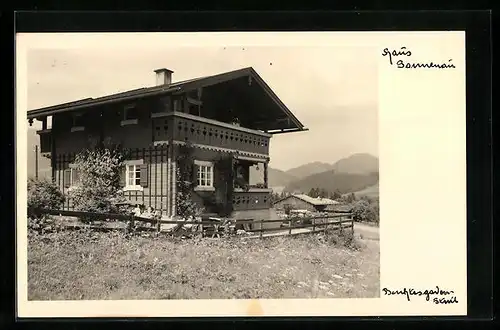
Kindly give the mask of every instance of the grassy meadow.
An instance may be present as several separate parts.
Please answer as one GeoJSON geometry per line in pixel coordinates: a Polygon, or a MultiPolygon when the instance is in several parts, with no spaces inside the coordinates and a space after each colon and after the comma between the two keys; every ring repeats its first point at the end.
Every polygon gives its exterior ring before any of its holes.
{"type": "Polygon", "coordinates": [[[378,241],[339,236],[335,234],[300,235],[295,237],[281,237],[262,239],[242,239],[237,237],[224,239],[156,237],[129,236],[120,232],[110,232],[105,233],[82,230],[40,234],[30,232],[28,242],[28,300],[92,300],[115,299],[233,299],[268,298],[322,298],[379,297],[379,250],[378,241]]]}

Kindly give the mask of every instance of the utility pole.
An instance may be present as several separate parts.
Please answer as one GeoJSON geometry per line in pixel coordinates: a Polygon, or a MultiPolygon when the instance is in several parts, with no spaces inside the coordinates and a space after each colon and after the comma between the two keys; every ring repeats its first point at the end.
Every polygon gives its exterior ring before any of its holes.
{"type": "Polygon", "coordinates": [[[35,145],[35,177],[37,181],[38,179],[38,145],[35,145]]]}

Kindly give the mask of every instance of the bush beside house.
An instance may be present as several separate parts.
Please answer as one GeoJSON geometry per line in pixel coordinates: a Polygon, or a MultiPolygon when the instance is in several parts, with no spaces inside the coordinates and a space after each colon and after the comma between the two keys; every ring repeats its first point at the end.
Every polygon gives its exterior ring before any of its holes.
{"type": "Polygon", "coordinates": [[[68,193],[71,199],[75,210],[89,212],[116,213],[120,210],[116,207],[116,202],[122,201],[120,180],[123,169],[123,154],[116,148],[98,148],[91,150],[86,150],[75,156],[74,166],[79,176],[77,185],[68,193]]]}
{"type": "Polygon", "coordinates": [[[41,208],[56,209],[60,208],[63,204],[65,200],[64,196],[56,184],[50,181],[46,180],[42,180],[28,179],[28,195],[27,201],[29,213],[28,216],[33,217],[37,215],[33,213],[35,209],[41,208]]]}

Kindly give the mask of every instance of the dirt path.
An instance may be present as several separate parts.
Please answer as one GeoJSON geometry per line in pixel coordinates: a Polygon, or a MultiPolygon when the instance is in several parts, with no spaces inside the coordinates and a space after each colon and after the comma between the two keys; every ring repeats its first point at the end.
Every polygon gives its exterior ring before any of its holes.
{"type": "Polygon", "coordinates": [[[364,224],[359,223],[355,223],[354,225],[355,233],[356,236],[364,240],[374,240],[378,241],[379,239],[379,228],[377,227],[371,226],[364,224]]]}

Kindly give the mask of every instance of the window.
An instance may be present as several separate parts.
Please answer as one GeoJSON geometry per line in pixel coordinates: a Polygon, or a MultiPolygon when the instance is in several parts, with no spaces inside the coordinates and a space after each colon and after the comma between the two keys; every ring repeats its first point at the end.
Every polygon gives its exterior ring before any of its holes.
{"type": "Polygon", "coordinates": [[[194,115],[200,116],[201,114],[202,101],[201,100],[201,92],[199,95],[195,89],[194,91],[187,95],[186,100],[187,109],[187,113],[194,115]]]}
{"type": "Polygon", "coordinates": [[[266,162],[261,160],[248,158],[243,156],[239,156],[237,162],[235,166],[235,173],[234,188],[241,189],[268,189],[267,168],[266,162]]]}
{"type": "Polygon", "coordinates": [[[141,186],[141,170],[140,165],[126,165],[126,188],[140,188],[141,186]]]}
{"type": "Polygon", "coordinates": [[[145,162],[141,159],[139,160],[129,160],[125,161],[125,166],[123,171],[121,175],[121,185],[124,189],[124,191],[128,191],[135,190],[142,191],[144,187],[148,187],[148,165],[143,163],[145,162]]]}
{"type": "Polygon", "coordinates": [[[197,168],[197,189],[202,190],[211,190],[214,188],[213,183],[213,163],[204,161],[195,161],[195,164],[197,168]]]}
{"type": "Polygon", "coordinates": [[[183,103],[182,99],[174,99],[173,102],[173,110],[179,112],[184,112],[183,105],[184,101],[183,103]]]}
{"type": "Polygon", "coordinates": [[[71,132],[82,131],[84,131],[83,116],[81,113],[77,113],[72,115],[72,123],[71,132]]]}
{"type": "Polygon", "coordinates": [[[171,98],[168,96],[161,99],[162,108],[162,112],[170,112],[172,107],[171,102],[172,104],[171,98]]]}
{"type": "Polygon", "coordinates": [[[73,188],[77,186],[79,182],[79,176],[78,169],[74,168],[72,164],[69,164],[70,167],[64,171],[64,179],[65,187],[68,188],[73,188]]]}
{"type": "Polygon", "coordinates": [[[124,107],[123,112],[123,117],[121,123],[122,126],[127,125],[137,124],[138,122],[138,110],[135,104],[131,104],[124,107]]]}
{"type": "Polygon", "coordinates": [[[268,188],[266,187],[265,176],[265,164],[262,162],[258,162],[260,163],[255,163],[249,166],[249,182],[250,186],[258,188],[268,188]]]}
{"type": "Polygon", "coordinates": [[[154,107],[152,111],[151,116],[153,118],[163,117],[167,114],[172,111],[172,101],[169,95],[160,99],[159,102],[158,106],[154,107]]]}

